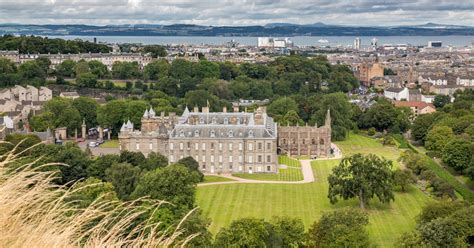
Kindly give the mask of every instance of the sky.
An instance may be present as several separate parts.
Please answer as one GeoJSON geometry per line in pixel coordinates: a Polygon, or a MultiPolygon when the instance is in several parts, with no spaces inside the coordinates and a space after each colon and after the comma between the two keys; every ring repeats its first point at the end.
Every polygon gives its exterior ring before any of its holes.
{"type": "Polygon", "coordinates": [[[43,24],[88,24],[97,25],[120,24],[191,24],[220,26],[225,25],[260,25],[283,22],[287,23],[306,24],[321,22],[328,24],[385,26],[421,24],[428,22],[474,26],[474,0],[399,0],[395,1],[377,0],[218,0],[212,1],[204,0],[60,0],[0,0],[0,23],[43,24]]]}

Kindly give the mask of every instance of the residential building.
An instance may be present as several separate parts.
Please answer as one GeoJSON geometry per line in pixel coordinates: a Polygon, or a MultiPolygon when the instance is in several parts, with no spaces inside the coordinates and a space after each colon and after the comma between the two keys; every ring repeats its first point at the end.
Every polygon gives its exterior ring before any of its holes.
{"type": "Polygon", "coordinates": [[[394,103],[395,107],[409,107],[412,111],[415,117],[422,114],[426,114],[436,112],[436,108],[431,103],[427,103],[419,101],[395,101],[394,103]]]}

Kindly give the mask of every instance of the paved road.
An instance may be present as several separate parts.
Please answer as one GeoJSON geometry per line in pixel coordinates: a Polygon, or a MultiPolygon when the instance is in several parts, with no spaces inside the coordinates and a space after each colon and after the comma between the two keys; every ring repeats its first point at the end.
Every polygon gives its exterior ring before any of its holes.
{"type": "MultiPolygon", "coordinates": [[[[120,152],[119,148],[104,148],[100,146],[98,147],[91,147],[90,149],[93,155],[96,156],[104,155],[109,154],[120,154],[120,152]]],[[[89,140],[86,142],[81,142],[78,144],[81,149],[85,150],[87,145],[89,141],[95,141],[93,140],[89,140]]]]}

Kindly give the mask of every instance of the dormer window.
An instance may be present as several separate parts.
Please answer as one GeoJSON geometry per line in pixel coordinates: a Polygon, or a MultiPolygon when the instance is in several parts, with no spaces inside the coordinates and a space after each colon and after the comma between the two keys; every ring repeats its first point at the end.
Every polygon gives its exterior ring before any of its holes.
{"type": "Polygon", "coordinates": [[[199,137],[199,130],[195,130],[194,135],[195,137],[199,137]]]}
{"type": "Polygon", "coordinates": [[[210,137],[215,137],[215,132],[213,129],[210,133],[210,137]]]}
{"type": "Polygon", "coordinates": [[[184,131],[181,130],[179,135],[180,137],[184,137],[184,131]]]}
{"type": "Polygon", "coordinates": [[[228,137],[233,137],[233,132],[231,129],[228,133],[228,137]]]}
{"type": "Polygon", "coordinates": [[[239,116],[237,119],[237,125],[240,125],[241,124],[241,120],[239,116]]]}
{"type": "Polygon", "coordinates": [[[215,117],[213,117],[212,120],[212,124],[216,124],[216,122],[217,122],[215,117]]]}
{"type": "Polygon", "coordinates": [[[250,137],[253,137],[254,135],[252,130],[251,129],[248,133],[249,138],[250,137]]]}
{"type": "Polygon", "coordinates": [[[200,124],[204,124],[204,119],[202,116],[199,120],[200,124]]]}

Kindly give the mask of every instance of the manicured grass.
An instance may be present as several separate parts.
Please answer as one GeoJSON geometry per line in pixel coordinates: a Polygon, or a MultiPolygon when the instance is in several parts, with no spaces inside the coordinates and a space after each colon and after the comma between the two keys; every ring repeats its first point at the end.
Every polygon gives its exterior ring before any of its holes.
{"type": "Polygon", "coordinates": [[[234,181],[231,179],[219,176],[211,175],[205,175],[204,178],[204,183],[222,182],[230,181],[234,181]]]}
{"type": "Polygon", "coordinates": [[[99,146],[102,148],[119,148],[119,141],[117,140],[107,140],[102,144],[99,146]]]}
{"type": "MultiPolygon", "coordinates": [[[[338,164],[339,160],[314,161],[312,166],[316,179],[314,183],[292,185],[284,184],[232,184],[201,187],[197,189],[197,203],[203,210],[205,215],[213,220],[210,229],[215,235],[222,226],[228,226],[231,221],[245,217],[256,217],[269,219],[273,216],[288,216],[301,218],[308,229],[314,221],[319,219],[323,212],[330,211],[344,207],[358,207],[357,200],[341,201],[334,205],[330,204],[327,196],[328,188],[327,177],[333,168],[338,164]]],[[[368,228],[371,240],[382,247],[391,247],[397,239],[403,232],[412,230],[415,226],[415,218],[419,213],[421,209],[431,198],[415,187],[411,187],[408,193],[396,193],[394,202],[387,204],[382,204],[373,199],[369,209],[370,223],[368,228]]],[[[401,151],[393,147],[384,147],[376,141],[366,137],[351,134],[347,141],[337,143],[345,155],[359,152],[364,153],[374,153],[390,159],[397,159],[401,151]]],[[[393,164],[398,167],[398,162],[393,164]]]]}
{"type": "Polygon", "coordinates": [[[233,176],[239,177],[247,179],[257,180],[278,181],[299,181],[303,180],[303,176],[301,170],[301,165],[299,161],[295,159],[285,156],[278,156],[278,164],[284,164],[288,166],[286,169],[280,168],[278,173],[274,174],[275,173],[256,173],[252,174],[240,173],[233,174],[233,176]]]}
{"type": "Polygon", "coordinates": [[[295,167],[301,167],[301,163],[296,159],[286,156],[279,156],[278,159],[278,163],[280,164],[284,164],[288,166],[295,167]]]}

